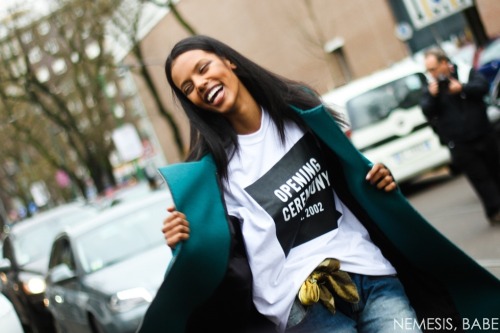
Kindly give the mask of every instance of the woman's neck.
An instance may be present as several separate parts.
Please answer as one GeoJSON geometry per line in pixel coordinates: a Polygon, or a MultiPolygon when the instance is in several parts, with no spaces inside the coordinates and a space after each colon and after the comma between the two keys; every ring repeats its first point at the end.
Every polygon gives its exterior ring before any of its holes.
{"type": "Polygon", "coordinates": [[[244,135],[253,133],[259,130],[261,125],[261,115],[262,111],[260,106],[255,100],[248,92],[245,88],[244,92],[240,98],[240,101],[232,113],[228,114],[228,119],[233,127],[237,134],[244,135]]]}
{"type": "Polygon", "coordinates": [[[253,133],[259,130],[261,125],[261,110],[259,106],[256,110],[246,110],[249,112],[245,112],[235,117],[231,123],[237,134],[244,135],[253,133]]]}

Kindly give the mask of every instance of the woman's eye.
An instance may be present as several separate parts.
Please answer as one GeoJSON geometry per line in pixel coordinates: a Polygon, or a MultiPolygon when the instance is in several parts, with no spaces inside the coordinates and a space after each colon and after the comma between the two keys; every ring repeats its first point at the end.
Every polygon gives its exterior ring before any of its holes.
{"type": "Polygon", "coordinates": [[[192,84],[187,84],[189,85],[185,85],[183,88],[183,92],[185,95],[189,95],[192,92],[193,88],[192,84]]]}
{"type": "Polygon", "coordinates": [[[206,69],[208,69],[209,62],[208,62],[204,64],[199,67],[199,73],[202,73],[206,71],[206,69]]]}

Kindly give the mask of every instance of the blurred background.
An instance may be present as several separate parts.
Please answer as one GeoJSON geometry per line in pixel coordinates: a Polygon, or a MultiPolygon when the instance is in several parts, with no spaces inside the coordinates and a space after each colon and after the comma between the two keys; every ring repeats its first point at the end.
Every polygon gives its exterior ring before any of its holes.
{"type": "Polygon", "coordinates": [[[79,197],[90,199],[106,194],[130,182],[146,180],[158,167],[182,160],[187,147],[188,131],[186,119],[174,102],[164,76],[163,66],[167,53],[179,39],[192,34],[206,34],[222,40],[257,62],[280,74],[310,84],[322,94],[416,54],[433,45],[446,45],[447,50],[463,53],[464,59],[472,64],[475,52],[500,34],[500,3],[495,0],[459,1],[401,0],[275,0],[271,1],[231,0],[108,0],[90,1],[78,0],[22,1],[1,1],[0,19],[0,226],[15,222],[36,212],[79,197]]]}
{"type": "MultiPolygon", "coordinates": [[[[500,138],[499,84],[500,80],[500,1],[494,0],[141,0],[0,0],[0,289],[12,305],[0,304],[0,332],[135,332],[162,279],[171,257],[161,232],[161,225],[171,198],[156,169],[184,160],[188,145],[189,131],[187,119],[174,100],[164,74],[164,61],[174,44],[188,35],[202,34],[217,38],[274,72],[311,85],[326,100],[334,95],[372,96],[370,89],[389,91],[384,95],[394,101],[395,88],[401,81],[416,92],[427,83],[421,55],[428,47],[441,46],[461,68],[476,68],[491,81],[491,91],[486,97],[490,119],[496,124],[500,138]]],[[[402,135],[396,127],[403,122],[399,119],[378,134],[404,139],[396,152],[386,157],[419,169],[403,179],[413,180],[419,175],[418,186],[402,188],[413,204],[431,223],[493,274],[500,277],[500,229],[489,225],[483,215],[479,201],[463,176],[451,165],[447,154],[436,170],[424,166],[431,138],[420,145],[407,140],[416,130],[402,135]]],[[[353,126],[345,132],[367,156],[370,148],[385,146],[368,140],[378,140],[372,132],[368,135],[353,126]]],[[[407,113],[425,122],[416,99],[407,113]]],[[[378,102],[364,99],[368,106],[378,102]]]]}

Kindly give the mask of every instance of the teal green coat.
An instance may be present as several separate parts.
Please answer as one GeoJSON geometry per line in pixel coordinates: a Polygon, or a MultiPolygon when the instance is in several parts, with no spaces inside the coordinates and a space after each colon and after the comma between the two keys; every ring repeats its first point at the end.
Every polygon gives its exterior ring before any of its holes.
{"type": "MultiPolygon", "coordinates": [[[[469,319],[471,324],[475,318],[499,319],[500,311],[500,281],[442,235],[417,212],[399,191],[387,193],[378,190],[366,182],[365,177],[372,165],[348,140],[333,118],[321,105],[309,110],[295,109],[324,145],[327,157],[332,162],[335,179],[339,179],[336,190],[340,197],[358,217],[369,231],[372,238],[395,267],[420,318],[451,317],[457,315],[469,319]]],[[[227,215],[214,162],[209,155],[199,161],[172,165],[160,169],[171,191],[177,210],[185,213],[191,229],[190,238],[175,249],[173,259],[166,273],[164,281],[145,316],[139,333],[183,333],[186,329],[186,324],[194,310],[211,296],[224,278],[228,265],[230,254],[231,234],[227,215]]]]}

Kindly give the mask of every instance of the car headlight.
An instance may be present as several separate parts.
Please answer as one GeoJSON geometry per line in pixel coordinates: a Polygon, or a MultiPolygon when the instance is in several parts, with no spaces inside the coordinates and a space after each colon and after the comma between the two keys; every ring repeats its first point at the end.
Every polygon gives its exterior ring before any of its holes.
{"type": "Polygon", "coordinates": [[[112,311],[119,312],[123,312],[128,311],[140,305],[147,303],[151,303],[153,297],[149,291],[144,288],[134,288],[118,292],[112,296],[109,304],[112,311]]]}
{"type": "Polygon", "coordinates": [[[28,279],[29,280],[22,283],[24,291],[28,294],[39,294],[44,293],[46,288],[46,284],[44,279],[40,277],[32,277],[28,279]]]}

